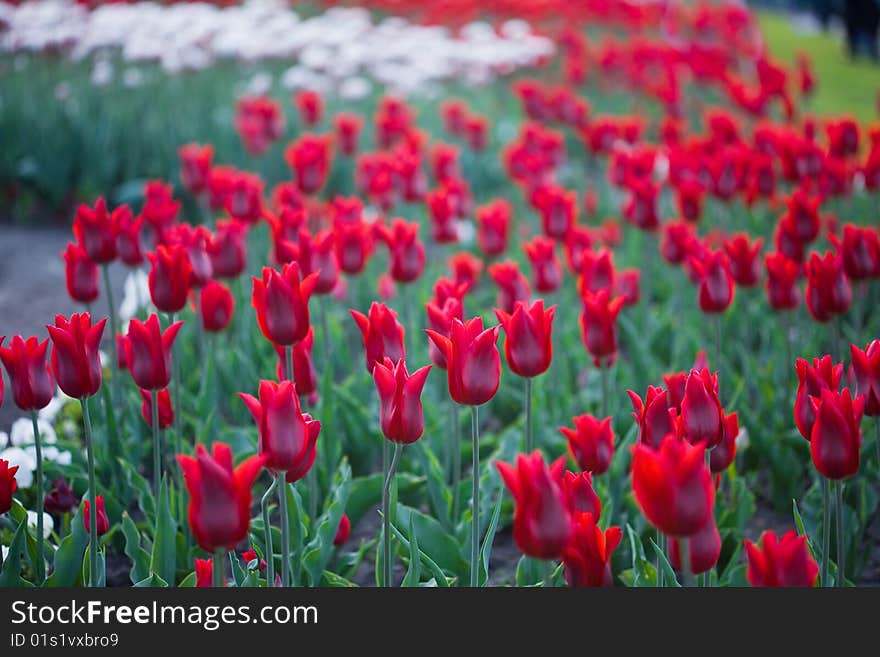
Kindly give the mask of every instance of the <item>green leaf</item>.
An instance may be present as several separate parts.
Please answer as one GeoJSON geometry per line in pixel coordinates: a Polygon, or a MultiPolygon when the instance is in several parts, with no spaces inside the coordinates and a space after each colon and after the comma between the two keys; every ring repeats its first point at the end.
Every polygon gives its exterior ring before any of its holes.
{"type": "Polygon", "coordinates": [[[357,588],[358,585],[339,575],[327,570],[325,570],[322,575],[321,585],[329,587],[340,587],[357,588]]]}
{"type": "MultiPolygon", "coordinates": [[[[96,582],[96,586],[101,587],[106,587],[106,575],[105,552],[101,547],[99,542],[98,560],[97,558],[98,573],[96,582]]],[[[82,568],[82,574],[83,582],[90,582],[90,546],[87,546],[84,554],[82,568]]]]}
{"type": "MultiPolygon", "coordinates": [[[[380,504],[381,500],[384,477],[383,473],[376,473],[367,476],[354,478],[351,483],[351,490],[346,511],[353,528],[367,511],[380,504]]],[[[425,477],[419,477],[403,472],[397,472],[396,477],[399,494],[404,495],[411,493],[419,488],[425,481],[425,477]]]]}
{"type": "Polygon", "coordinates": [[[793,499],[792,501],[793,507],[793,515],[799,537],[805,535],[808,547],[813,555],[818,554],[809,535],[805,529],[805,525],[798,506],[797,500],[793,499]]]}
{"type": "Polygon", "coordinates": [[[520,559],[517,565],[515,577],[515,582],[517,587],[530,587],[535,586],[543,581],[543,574],[541,561],[523,555],[520,559]]]}
{"type": "Polygon", "coordinates": [[[495,535],[500,518],[503,500],[503,488],[499,494],[491,520],[484,540],[481,548],[480,557],[481,570],[480,575],[480,586],[486,586],[488,582],[489,564],[492,549],[495,535]]]}
{"type": "Polygon", "coordinates": [[[167,478],[163,478],[160,488],[160,493],[158,503],[158,513],[156,518],[155,533],[151,554],[150,571],[156,574],[166,582],[174,583],[176,573],[177,551],[176,537],[177,531],[176,523],[171,512],[167,478]]]}
{"type": "Polygon", "coordinates": [[[150,562],[151,558],[149,553],[140,546],[140,536],[135,524],[127,512],[123,512],[122,517],[122,531],[125,538],[125,554],[132,560],[132,568],[130,574],[131,581],[134,583],[142,580],[149,576],[150,572],[150,562]]]}
{"type": "Polygon", "coordinates": [[[663,551],[651,537],[649,540],[657,558],[661,569],[664,574],[664,583],[668,582],[667,586],[681,587],[677,579],[675,572],[663,551]]]}
{"type": "Polygon", "coordinates": [[[419,556],[419,550],[417,538],[417,534],[415,529],[413,516],[410,516],[409,536],[410,540],[409,552],[410,554],[410,559],[407,572],[402,583],[402,587],[418,587],[420,579],[421,569],[421,560],[419,556]]]}
{"type": "MultiPolygon", "coordinates": [[[[431,572],[438,587],[449,587],[449,580],[445,575],[441,567],[420,549],[418,553],[422,562],[431,572]]],[[[394,535],[402,545],[404,549],[409,550],[409,540],[396,528],[394,524],[391,524],[391,530],[394,535]]],[[[381,549],[376,551],[381,553],[381,549]]]]}
{"type": "Polygon", "coordinates": [[[445,482],[445,474],[443,468],[434,454],[431,450],[426,441],[420,441],[416,449],[420,459],[423,471],[426,476],[427,489],[430,506],[433,513],[443,527],[447,529],[451,528],[450,510],[452,495],[445,482]]]}
{"type": "Polygon", "coordinates": [[[397,520],[400,526],[410,526],[411,517],[419,537],[420,548],[441,566],[443,570],[453,573],[463,582],[469,577],[469,564],[463,557],[462,548],[457,539],[445,531],[438,521],[408,506],[400,504],[397,507],[397,520]]]}
{"type": "Polygon", "coordinates": [[[298,583],[301,574],[303,549],[307,541],[309,529],[309,519],[299,492],[294,485],[286,484],[287,494],[287,502],[288,522],[290,533],[290,544],[292,548],[293,556],[292,562],[295,578],[298,583]]]}
{"type": "Polygon", "coordinates": [[[351,469],[346,459],[342,461],[336,477],[337,483],[333,491],[332,498],[327,508],[317,521],[312,540],[305,548],[302,562],[312,586],[319,586],[324,571],[333,553],[333,542],[351,490],[351,469]]]}
{"type": "Polygon", "coordinates": [[[85,551],[88,544],[89,538],[82,519],[83,507],[82,502],[79,508],[71,520],[71,531],[62,541],[55,553],[54,566],[54,571],[47,581],[48,587],[72,587],[79,581],[81,576],[85,551]]]}
{"type": "Polygon", "coordinates": [[[633,528],[627,523],[626,528],[631,550],[632,560],[632,586],[637,587],[656,587],[657,577],[656,567],[648,561],[645,555],[643,544],[633,528]]]}
{"type": "MultiPolygon", "coordinates": [[[[167,582],[154,572],[147,577],[133,584],[133,588],[166,588],[169,586],[167,582]]],[[[192,580],[195,581],[195,573],[192,573],[192,580]]]]}
{"type": "Polygon", "coordinates": [[[134,489],[141,509],[151,522],[155,517],[155,500],[150,483],[137,471],[136,466],[124,459],[119,459],[128,482],[129,486],[134,489]]]}
{"type": "Polygon", "coordinates": [[[7,557],[4,561],[0,573],[0,587],[19,587],[30,585],[20,576],[21,566],[21,557],[22,553],[25,548],[25,536],[27,532],[27,517],[19,524],[13,536],[7,557]]]}

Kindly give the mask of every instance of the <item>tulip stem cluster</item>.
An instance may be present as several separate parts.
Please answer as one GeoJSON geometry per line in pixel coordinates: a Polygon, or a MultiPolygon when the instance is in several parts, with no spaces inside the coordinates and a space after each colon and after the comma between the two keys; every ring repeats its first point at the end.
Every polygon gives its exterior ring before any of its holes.
{"type": "Polygon", "coordinates": [[[478,587],[478,565],[480,525],[479,513],[480,507],[480,473],[479,438],[478,413],[478,406],[474,405],[471,407],[472,415],[472,517],[471,552],[470,587],[478,587]]]}
{"type": "Polygon", "coordinates": [[[31,410],[31,416],[34,438],[36,469],[35,476],[36,480],[37,518],[37,534],[36,538],[37,544],[36,575],[38,585],[42,585],[45,577],[45,564],[43,546],[44,541],[43,526],[43,502],[44,496],[43,467],[41,437],[38,425],[37,410],[31,410]]]}
{"type": "MultiPolygon", "coordinates": [[[[390,507],[391,497],[391,485],[395,475],[403,449],[403,445],[395,442],[395,448],[392,460],[388,468],[383,487],[382,505],[383,521],[383,586],[388,587],[392,586],[392,565],[391,542],[391,531],[390,527],[391,519],[391,511],[390,507]]],[[[386,445],[388,441],[384,441],[386,445]]]]}
{"type": "Polygon", "coordinates": [[[90,559],[89,582],[89,587],[97,587],[98,559],[98,526],[97,513],[94,450],[92,436],[92,428],[87,396],[80,399],[84,426],[84,436],[87,450],[89,514],[89,555],[90,559]]]}
{"type": "Polygon", "coordinates": [[[279,471],[276,475],[276,487],[278,492],[281,536],[281,550],[282,554],[281,569],[281,586],[286,587],[290,585],[290,550],[289,521],[287,507],[287,491],[286,476],[284,472],[279,471]]]}
{"type": "Polygon", "coordinates": [[[267,568],[267,578],[268,586],[275,587],[275,580],[274,549],[271,530],[269,508],[269,502],[278,482],[274,478],[262,497],[261,502],[261,510],[264,528],[264,537],[267,568]]]}

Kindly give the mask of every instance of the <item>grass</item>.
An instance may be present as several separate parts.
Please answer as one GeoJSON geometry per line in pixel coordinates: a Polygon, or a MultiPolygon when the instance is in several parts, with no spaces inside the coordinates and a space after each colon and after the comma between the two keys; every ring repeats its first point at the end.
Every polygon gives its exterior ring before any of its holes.
{"type": "Polygon", "coordinates": [[[815,96],[807,104],[808,109],[819,114],[849,114],[863,122],[877,121],[878,117],[877,95],[880,90],[880,66],[867,60],[851,60],[846,51],[846,45],[827,33],[802,34],[792,26],[790,18],[784,14],[769,12],[760,12],[757,17],[772,55],[789,65],[794,64],[798,52],[806,53],[811,59],[817,81],[815,96]]]}

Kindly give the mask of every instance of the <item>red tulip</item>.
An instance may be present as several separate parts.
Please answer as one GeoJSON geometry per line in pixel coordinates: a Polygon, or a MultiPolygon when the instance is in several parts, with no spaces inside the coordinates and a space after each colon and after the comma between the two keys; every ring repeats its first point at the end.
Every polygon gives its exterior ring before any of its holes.
{"type": "MultiPolygon", "coordinates": [[[[713,514],[710,515],[703,528],[686,539],[688,543],[688,569],[691,574],[698,574],[710,571],[716,564],[721,554],[721,538],[713,514]]],[[[680,543],[681,539],[671,538],[669,545],[669,559],[672,566],[678,570],[682,570],[682,564],[680,543]]]]}
{"type": "Polygon", "coordinates": [[[508,260],[490,265],[487,271],[498,287],[498,293],[497,306],[506,312],[513,312],[516,301],[528,301],[530,294],[529,284],[525,277],[520,271],[517,262],[508,260]]]}
{"type": "Polygon", "coordinates": [[[686,221],[670,221],[662,225],[662,235],[660,249],[663,259],[670,264],[682,264],[690,254],[697,239],[693,225],[686,221]]]}
{"type": "Polygon", "coordinates": [[[455,200],[453,196],[446,188],[441,186],[437,190],[430,192],[426,195],[426,203],[429,210],[432,229],[432,239],[439,244],[459,242],[457,220],[455,209],[455,200]]]}
{"type": "Polygon", "coordinates": [[[292,345],[303,339],[307,333],[310,325],[308,302],[317,281],[317,273],[312,273],[300,280],[300,271],[296,262],[285,264],[280,272],[268,267],[262,268],[262,279],[253,277],[252,304],[256,311],[258,323],[265,337],[274,344],[284,346],[292,345]]]}
{"type": "Polygon", "coordinates": [[[140,215],[152,228],[156,236],[160,236],[166,229],[176,221],[182,203],[173,199],[173,186],[161,180],[152,180],[146,182],[143,189],[144,201],[140,215]]]}
{"type": "Polygon", "coordinates": [[[241,171],[232,171],[228,178],[227,187],[220,204],[232,218],[247,224],[254,224],[264,215],[263,202],[264,183],[259,175],[241,171]]]}
{"type": "Polygon", "coordinates": [[[852,399],[850,391],[846,389],[839,393],[823,388],[820,397],[811,397],[816,418],[810,437],[811,452],[814,465],[821,474],[830,479],[843,479],[854,475],[858,472],[861,441],[860,425],[864,408],[864,398],[860,396],[852,399]]]}
{"type": "Polygon", "coordinates": [[[699,371],[693,369],[688,376],[681,405],[681,414],[685,435],[688,441],[694,444],[701,442],[706,444],[707,449],[711,449],[718,445],[723,436],[724,429],[723,422],[724,416],[723,409],[718,397],[718,373],[712,374],[707,368],[699,371]]]}
{"type": "Polygon", "coordinates": [[[691,223],[697,223],[702,215],[703,209],[703,202],[705,190],[702,184],[695,180],[684,180],[674,187],[676,194],[675,198],[678,209],[682,217],[687,221],[691,223]]]}
{"type": "MultiPolygon", "coordinates": [[[[426,303],[427,321],[427,328],[447,337],[450,333],[453,319],[463,320],[463,307],[461,299],[451,295],[441,304],[434,301],[426,303]]],[[[433,342],[429,340],[429,353],[432,363],[442,369],[446,369],[446,358],[433,342]]]]}
{"type": "MultiPolygon", "coordinates": [[[[107,533],[110,528],[110,522],[105,508],[103,496],[99,494],[96,497],[96,511],[97,535],[101,536],[107,533]]],[[[90,501],[87,499],[83,501],[83,520],[86,533],[89,534],[91,529],[90,518],[90,501]]]]}
{"type": "Polygon", "coordinates": [[[843,374],[843,363],[834,365],[830,355],[826,355],[821,358],[814,358],[811,365],[806,359],[797,359],[795,366],[799,382],[794,408],[794,417],[796,425],[802,436],[809,441],[811,437],[814,423],[816,418],[811,398],[820,398],[822,390],[838,391],[843,374]]]}
{"type": "Polygon", "coordinates": [[[598,251],[583,251],[581,259],[580,276],[578,284],[578,289],[582,297],[589,292],[595,293],[604,290],[610,293],[614,287],[615,277],[615,269],[612,252],[608,248],[603,248],[598,251]]]}
{"type": "Polygon", "coordinates": [[[534,288],[538,291],[544,293],[551,293],[556,291],[562,283],[562,268],[555,252],[555,241],[549,238],[538,236],[530,242],[523,243],[523,249],[529,260],[532,268],[534,288]]]}
{"type": "Polygon", "coordinates": [[[188,255],[184,247],[180,245],[165,246],[158,245],[155,253],[148,253],[148,257],[151,263],[151,267],[148,278],[148,282],[152,301],[158,310],[168,313],[176,313],[181,311],[186,304],[192,276],[192,269],[188,255]]]}
{"type": "Polygon", "coordinates": [[[858,394],[864,398],[865,414],[872,417],[880,416],[880,340],[872,340],[863,351],[853,344],[850,345],[853,371],[855,376],[858,394]]]}
{"type": "Polygon", "coordinates": [[[431,166],[433,175],[436,181],[441,184],[450,179],[459,177],[461,173],[459,159],[459,148],[442,142],[438,142],[433,147],[431,151],[431,166]]]}
{"type": "Polygon", "coordinates": [[[822,322],[829,321],[834,314],[841,314],[848,310],[852,301],[852,292],[848,278],[843,268],[843,261],[841,256],[829,251],[823,257],[816,253],[812,253],[806,266],[807,282],[805,295],[808,309],[815,320],[822,322]]]}
{"type": "Polygon", "coordinates": [[[572,537],[572,517],[562,489],[559,483],[565,459],[559,459],[548,468],[541,453],[537,450],[529,455],[517,455],[515,466],[497,460],[495,465],[515,500],[514,517],[514,539],[519,549],[528,556],[540,559],[559,559],[572,537]]]}
{"type": "Polygon", "coordinates": [[[618,296],[611,300],[607,290],[602,289],[594,293],[586,292],[583,297],[583,311],[580,319],[583,341],[588,351],[593,357],[594,364],[598,367],[610,367],[616,359],[617,347],[616,321],[624,302],[623,297],[618,296]]]}
{"type": "MultiPolygon", "coordinates": [[[[161,430],[166,429],[172,425],[174,421],[174,412],[168,387],[164,388],[157,392],[158,412],[158,423],[161,430]]],[[[152,396],[151,391],[142,389],[140,391],[142,399],[141,411],[143,419],[149,428],[153,429],[152,414],[152,396]]]]}
{"type": "Polygon", "coordinates": [[[349,517],[343,513],[341,517],[337,532],[333,540],[333,546],[342,546],[348,539],[351,532],[351,523],[349,517]]]}
{"type": "Polygon", "coordinates": [[[238,393],[250,412],[259,429],[259,452],[265,457],[264,465],[271,470],[286,472],[287,482],[294,482],[304,477],[314,463],[316,456],[316,444],[321,428],[320,422],[313,420],[310,414],[302,413],[296,387],[290,380],[277,383],[263,379],[259,385],[259,399],[245,393],[238,393]]]}
{"type": "Polygon", "coordinates": [[[386,357],[383,362],[377,362],[373,370],[373,376],[380,398],[380,422],[383,433],[389,441],[399,444],[409,444],[418,440],[423,435],[424,423],[421,399],[421,394],[431,366],[424,366],[410,375],[402,358],[396,364],[386,357]]]}
{"type": "Polygon", "coordinates": [[[106,317],[92,326],[90,313],[72,314],[69,319],[61,315],[56,315],[54,326],[47,326],[53,345],[51,360],[52,371],[59,388],[70,397],[81,398],[94,395],[100,387],[102,379],[101,363],[98,349],[106,321],[106,317]]]}
{"type": "Polygon", "coordinates": [[[372,251],[373,245],[371,225],[359,217],[353,221],[337,219],[334,223],[333,230],[333,243],[339,268],[344,272],[351,275],[355,275],[362,272],[372,251]]]}
{"type": "Polygon", "coordinates": [[[449,392],[453,400],[459,404],[479,406],[487,402],[497,393],[500,377],[500,355],[496,346],[499,326],[483,329],[482,318],[477,317],[463,322],[453,318],[450,333],[448,337],[430,329],[426,331],[429,337],[446,359],[449,392]]]}
{"type": "Polygon", "coordinates": [[[489,127],[489,122],[485,117],[474,115],[466,117],[465,128],[465,135],[468,144],[471,150],[477,152],[483,151],[486,147],[488,139],[489,127]]]}
{"type": "Polygon", "coordinates": [[[201,193],[207,188],[209,175],[212,167],[213,153],[213,147],[209,145],[202,145],[191,143],[178,148],[178,154],[180,162],[180,176],[183,187],[190,193],[196,195],[201,193]]]}
{"type": "Polygon", "coordinates": [[[505,356],[511,370],[517,375],[528,378],[535,377],[547,371],[552,359],[552,322],[557,306],[552,306],[545,311],[543,300],[537,300],[530,306],[521,301],[515,302],[513,314],[496,309],[495,313],[506,335],[505,346],[505,356]]]}
{"type": "Polygon", "coordinates": [[[242,274],[246,267],[246,248],[247,224],[236,220],[219,220],[216,224],[216,231],[206,246],[210,257],[213,276],[220,278],[236,278],[242,274]]]}
{"type": "Polygon", "coordinates": [[[559,430],[567,440],[569,451],[581,470],[597,475],[602,474],[608,470],[614,453],[614,434],[611,424],[611,417],[600,420],[589,414],[584,414],[573,418],[574,429],[559,426],[559,430]]]}
{"type": "Polygon", "coordinates": [[[376,233],[388,247],[390,256],[390,267],[389,272],[393,280],[400,283],[408,283],[417,279],[421,274],[425,265],[425,251],[424,246],[418,237],[419,224],[415,222],[408,222],[399,218],[392,220],[390,228],[383,225],[376,225],[376,233]]]}
{"type": "MultiPolygon", "coordinates": [[[[51,490],[46,494],[43,507],[46,512],[57,515],[62,515],[71,511],[79,505],[79,500],[64,479],[60,477],[53,482],[51,490]]],[[[0,483],[5,479],[0,473],[0,483]]],[[[2,464],[0,464],[0,470],[2,470],[2,464]]],[[[0,508],[2,508],[2,502],[0,502],[0,508]]]]}
{"type": "Polygon", "coordinates": [[[320,94],[311,90],[302,90],[294,96],[294,102],[299,112],[300,117],[304,125],[312,127],[320,122],[323,114],[323,100],[320,94]]]}
{"type": "Polygon", "coordinates": [[[210,333],[223,331],[230,325],[234,311],[234,299],[229,289],[221,283],[216,281],[209,281],[200,291],[199,307],[200,319],[203,329],[210,333]]]}
{"type": "MultiPolygon", "coordinates": [[[[24,340],[19,334],[12,338],[9,348],[0,347],[0,358],[7,371],[13,392],[13,398],[17,407],[24,411],[38,410],[47,406],[54,396],[55,388],[46,360],[48,338],[40,342],[35,336],[24,340]]],[[[0,346],[4,340],[0,338],[0,346]]]]}
{"type": "Polygon", "coordinates": [[[265,464],[266,456],[262,454],[252,456],[244,460],[237,468],[233,468],[233,453],[227,444],[215,442],[210,455],[202,444],[196,445],[196,456],[177,455],[190,498],[188,516],[193,535],[201,548],[213,554],[220,548],[230,550],[247,537],[250,521],[251,487],[265,464]]]}
{"type": "Polygon", "coordinates": [[[484,206],[477,208],[476,212],[477,232],[477,242],[482,253],[488,257],[494,257],[502,255],[507,248],[512,211],[512,206],[507,200],[497,199],[484,206]]]}
{"type": "Polygon", "coordinates": [[[796,308],[800,302],[800,292],[796,284],[801,272],[800,265],[779,252],[765,255],[765,264],[767,271],[767,278],[765,286],[769,303],[774,310],[788,310],[796,308]]]}
{"type": "MultiPolygon", "coordinates": [[[[241,553],[241,557],[246,567],[253,561],[257,560],[257,554],[254,549],[250,549],[241,553]]],[[[266,570],[268,566],[264,559],[260,559],[257,567],[261,572],[266,570]]]]}
{"type": "Polygon", "coordinates": [[[613,587],[614,580],[611,568],[611,555],[621,542],[622,534],[620,527],[612,526],[603,532],[597,525],[592,513],[574,513],[572,521],[572,538],[563,551],[562,558],[566,583],[571,587],[613,587]]]}
{"type": "Polygon", "coordinates": [[[358,150],[359,137],[363,123],[363,119],[358,115],[346,113],[340,113],[335,117],[334,122],[336,133],[336,143],[339,147],[339,151],[344,155],[350,157],[356,154],[358,150]]]}
{"type": "Polygon", "coordinates": [[[669,412],[670,408],[669,397],[666,390],[649,385],[644,402],[632,389],[627,391],[632,403],[634,411],[632,415],[639,427],[639,442],[655,449],[659,448],[665,436],[674,432],[669,412]]]}
{"type": "Polygon", "coordinates": [[[736,454],[736,442],[739,432],[739,425],[737,412],[733,412],[724,417],[723,428],[723,434],[721,442],[712,449],[710,453],[710,468],[712,473],[720,473],[727,469],[734,461],[736,454]]]}
{"type": "Polygon", "coordinates": [[[178,244],[185,249],[191,267],[190,286],[199,288],[209,281],[213,275],[212,261],[208,252],[208,247],[211,240],[211,232],[204,226],[193,227],[188,224],[181,223],[167,229],[162,235],[163,243],[167,246],[178,244]]]}
{"type": "Polygon", "coordinates": [[[135,318],[130,319],[126,343],[128,368],[136,384],[141,388],[148,390],[157,390],[168,386],[171,374],[172,345],[183,323],[179,321],[169,326],[163,333],[157,315],[153,312],[144,323],[135,318]]]}
{"type": "Polygon", "coordinates": [[[564,239],[569,231],[576,221],[577,217],[577,200],[575,192],[552,186],[548,186],[537,189],[535,201],[541,217],[543,233],[548,237],[560,240],[564,239]]]}
{"type": "Polygon", "coordinates": [[[569,509],[574,513],[592,513],[595,518],[600,518],[602,507],[601,502],[592,485],[592,474],[588,472],[577,473],[566,470],[562,475],[561,483],[569,509]]]}
{"type": "Polygon", "coordinates": [[[723,252],[707,249],[702,257],[698,258],[692,255],[689,259],[689,265],[693,270],[699,282],[699,290],[698,297],[701,310],[705,313],[720,313],[727,309],[733,301],[735,290],[734,281],[730,269],[728,258],[723,252]]]}
{"type": "Polygon", "coordinates": [[[331,138],[326,135],[317,135],[306,133],[301,135],[297,141],[291,143],[285,151],[285,159],[293,172],[298,186],[303,193],[310,195],[317,193],[323,186],[326,180],[330,165],[331,155],[331,138]]]}
{"type": "Polygon", "coordinates": [[[15,476],[20,466],[14,466],[10,467],[8,461],[0,459],[0,514],[8,512],[12,506],[13,496],[17,488],[17,484],[15,476]]]}
{"type": "Polygon", "coordinates": [[[258,156],[263,154],[284,133],[285,119],[279,103],[272,99],[265,97],[242,97],[237,101],[235,116],[235,127],[247,150],[251,155],[258,156]]]}
{"type": "Polygon", "coordinates": [[[843,236],[842,240],[834,236],[832,240],[843,260],[844,270],[849,278],[853,280],[862,280],[880,276],[880,237],[875,229],[871,227],[861,227],[846,223],[843,227],[843,236]]]}
{"type": "Polygon", "coordinates": [[[122,262],[131,268],[138,267],[144,262],[145,258],[141,242],[141,234],[143,223],[143,216],[133,216],[126,206],[126,212],[121,212],[119,218],[117,241],[117,253],[122,262]]]}
{"type": "Polygon", "coordinates": [[[728,257],[732,276],[736,284],[746,287],[752,287],[758,284],[760,277],[760,265],[759,254],[764,241],[759,238],[751,242],[748,235],[744,233],[737,233],[724,243],[724,249],[728,257]]]}
{"type": "Polygon", "coordinates": [[[334,232],[328,230],[320,231],[313,236],[304,230],[300,230],[297,246],[296,259],[304,276],[317,272],[318,275],[314,290],[314,294],[323,295],[332,292],[338,282],[340,269],[334,247],[335,240],[334,232]]]}
{"type": "Polygon", "coordinates": [[[585,226],[573,225],[569,231],[564,241],[567,265],[573,274],[577,275],[581,270],[584,254],[591,252],[595,241],[592,230],[585,226]]]}
{"type": "Polygon", "coordinates": [[[194,558],[194,565],[196,576],[196,588],[209,588],[213,587],[213,559],[204,559],[194,558]]]}
{"type": "Polygon", "coordinates": [[[754,587],[813,587],[818,577],[819,568],[809,551],[805,536],[799,536],[793,531],[786,532],[779,540],[774,532],[768,530],[762,533],[758,545],[748,540],[744,541],[748,566],[746,576],[750,584],[754,587]]]}
{"type": "Polygon", "coordinates": [[[304,339],[292,347],[293,379],[288,375],[284,347],[275,346],[279,359],[276,373],[279,380],[291,380],[295,383],[297,392],[301,396],[311,396],[316,394],[317,386],[317,377],[312,357],[312,353],[314,342],[314,328],[310,327],[309,331],[304,339]]]}
{"type": "Polygon", "coordinates": [[[353,309],[349,310],[362,335],[364,345],[367,371],[371,374],[375,365],[384,361],[386,357],[395,363],[405,358],[404,327],[398,322],[397,313],[383,304],[372,302],[367,316],[353,309]]]}
{"type": "Polygon", "coordinates": [[[476,285],[480,278],[482,272],[483,264],[481,260],[469,253],[463,251],[450,256],[448,262],[449,268],[453,277],[455,285],[463,285],[465,293],[469,292],[476,285]]]}
{"type": "Polygon", "coordinates": [[[625,307],[639,304],[640,292],[641,271],[637,267],[620,271],[616,279],[615,294],[623,297],[625,307]]]}
{"type": "Polygon", "coordinates": [[[78,243],[85,251],[93,262],[100,265],[109,263],[116,259],[117,255],[116,241],[119,230],[119,219],[122,214],[130,211],[126,206],[122,206],[110,213],[103,198],[98,198],[93,209],[85,204],[78,207],[74,221],[73,231],[78,243]]]}
{"type": "Polygon", "coordinates": [[[649,522],[663,533],[673,537],[690,537],[703,529],[714,508],[714,488],[709,470],[704,463],[705,446],[701,444],[692,445],[669,433],[657,450],[643,442],[632,447],[632,486],[637,504],[649,522]]]}
{"type": "Polygon", "coordinates": [[[74,301],[85,304],[91,303],[99,297],[99,274],[98,267],[89,257],[85,251],[79,244],[69,243],[62,254],[65,261],[65,271],[66,285],[69,296],[74,301]]]}

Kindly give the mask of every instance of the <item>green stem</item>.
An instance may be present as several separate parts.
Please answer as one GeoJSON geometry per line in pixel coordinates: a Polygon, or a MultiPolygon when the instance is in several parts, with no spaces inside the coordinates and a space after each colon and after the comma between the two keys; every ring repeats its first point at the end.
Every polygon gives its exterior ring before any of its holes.
{"type": "Polygon", "coordinates": [[[452,488],[453,498],[452,503],[453,509],[452,522],[457,524],[460,502],[461,455],[461,432],[459,410],[458,404],[453,401],[452,404],[453,434],[452,457],[452,488]]]}
{"type": "Polygon", "coordinates": [[[213,556],[212,578],[213,588],[223,588],[225,583],[224,580],[225,568],[224,559],[225,561],[226,550],[222,548],[218,548],[215,552],[213,556]]]}
{"type": "MultiPolygon", "coordinates": [[[[656,559],[657,581],[657,587],[663,587],[665,583],[665,579],[664,572],[661,567],[659,554],[656,559]]],[[[658,546],[664,553],[666,552],[665,535],[657,529],[657,542],[658,546]]]]}
{"type": "Polygon", "coordinates": [[[197,357],[199,362],[203,362],[204,352],[204,328],[202,323],[201,306],[201,297],[200,290],[196,289],[193,295],[194,307],[194,322],[196,326],[196,335],[197,357]]]}
{"type": "Polygon", "coordinates": [[[267,563],[267,587],[275,587],[275,582],[274,549],[272,538],[268,504],[271,496],[276,487],[277,483],[274,478],[262,497],[261,502],[261,510],[264,528],[264,544],[265,556],[267,563]]]}
{"type": "Polygon", "coordinates": [[[843,482],[839,480],[835,482],[835,505],[837,544],[837,574],[836,583],[837,587],[845,587],[845,550],[843,512],[843,482]]]}
{"type": "Polygon", "coordinates": [[[43,584],[45,573],[43,522],[44,490],[42,459],[42,453],[41,438],[38,425],[38,419],[36,410],[31,410],[31,415],[34,437],[36,468],[36,490],[37,534],[36,538],[37,544],[36,574],[38,586],[43,584]]]}
{"type": "Polygon", "coordinates": [[[721,366],[722,340],[721,313],[716,313],[715,318],[715,363],[713,363],[714,369],[719,371],[723,368],[721,366]]]}
{"type": "Polygon", "coordinates": [[[382,504],[383,510],[383,576],[382,583],[384,587],[388,587],[392,586],[392,565],[391,542],[391,535],[390,522],[391,524],[390,493],[391,483],[393,479],[402,453],[403,445],[396,443],[393,458],[390,465],[387,470],[383,488],[382,504]]]}
{"type": "Polygon", "coordinates": [[[97,587],[98,555],[97,511],[94,454],[92,435],[92,429],[87,397],[80,398],[84,427],[84,435],[87,452],[88,475],[89,514],[90,529],[89,546],[90,568],[89,577],[89,587],[97,587]]]}
{"type": "Polygon", "coordinates": [[[286,375],[286,379],[291,382],[294,382],[293,367],[293,357],[292,353],[293,347],[290,345],[284,347],[285,361],[286,375]]]}
{"type": "Polygon", "coordinates": [[[605,367],[600,361],[600,377],[601,381],[602,405],[602,418],[607,417],[608,401],[608,370],[611,364],[605,363],[605,367]]]}
{"type": "Polygon", "coordinates": [[[474,405],[471,409],[472,413],[472,446],[472,523],[470,577],[470,587],[478,587],[478,561],[480,525],[480,470],[478,412],[478,406],[474,405]]]}
{"type": "Polygon", "coordinates": [[[112,362],[110,369],[111,373],[111,386],[114,404],[120,404],[120,394],[118,370],[118,360],[116,336],[117,334],[117,327],[116,312],[111,281],[109,273],[109,264],[104,264],[101,266],[105,290],[106,288],[110,325],[111,329],[110,334],[110,342],[112,362]]]}
{"type": "Polygon", "coordinates": [[[875,420],[875,425],[876,439],[875,443],[877,454],[877,458],[878,472],[880,472],[880,415],[875,420]]]}
{"type": "Polygon", "coordinates": [[[153,449],[153,460],[154,494],[158,504],[162,477],[162,457],[160,431],[159,424],[158,391],[154,389],[151,392],[151,402],[153,449]]]}
{"type": "Polygon", "coordinates": [[[791,334],[792,328],[792,311],[783,311],[784,323],[786,358],[784,365],[785,375],[785,398],[787,402],[790,397],[794,388],[792,380],[792,374],[794,370],[794,364],[792,354],[792,338],[791,334]]]}
{"type": "Polygon", "coordinates": [[[552,577],[554,568],[554,562],[550,560],[543,560],[543,588],[553,588],[553,581],[552,577]]]}
{"type": "Polygon", "coordinates": [[[525,378],[525,421],[526,425],[525,430],[525,451],[527,454],[531,454],[533,450],[532,414],[532,378],[525,378]]]}
{"type": "Polygon", "coordinates": [[[681,562],[682,584],[685,587],[694,587],[695,585],[693,573],[691,572],[690,555],[690,539],[685,537],[676,539],[679,545],[681,562]]]}
{"type": "MultiPolygon", "coordinates": [[[[332,369],[333,364],[330,346],[331,337],[328,316],[329,295],[323,295],[319,304],[319,308],[322,336],[322,346],[324,362],[323,367],[332,369]]],[[[329,391],[321,391],[326,395],[329,391]]]]}
{"type": "Polygon", "coordinates": [[[829,563],[830,541],[830,516],[831,512],[830,503],[830,489],[829,479],[822,477],[823,497],[823,539],[822,562],[821,566],[822,570],[822,586],[826,587],[829,586],[829,563]]]}
{"type": "Polygon", "coordinates": [[[279,506],[281,537],[281,551],[282,555],[281,566],[281,587],[287,587],[290,583],[290,553],[289,522],[287,508],[287,494],[286,473],[279,471],[276,475],[276,485],[279,501],[279,506]]]}

